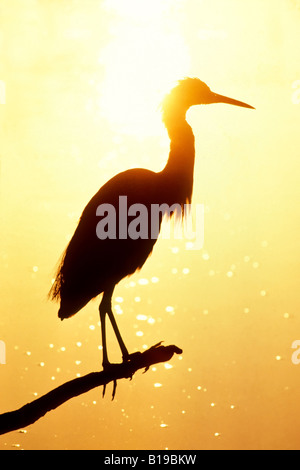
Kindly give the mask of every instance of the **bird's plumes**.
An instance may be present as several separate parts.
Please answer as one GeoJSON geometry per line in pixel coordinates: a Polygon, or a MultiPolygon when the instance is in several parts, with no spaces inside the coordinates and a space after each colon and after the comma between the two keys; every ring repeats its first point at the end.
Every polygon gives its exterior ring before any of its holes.
{"type": "Polygon", "coordinates": [[[63,258],[62,261],[57,269],[53,283],[51,288],[48,294],[48,298],[51,300],[55,301],[59,301],[60,299],[60,294],[62,286],[62,276],[61,271],[63,264],[63,258]]]}

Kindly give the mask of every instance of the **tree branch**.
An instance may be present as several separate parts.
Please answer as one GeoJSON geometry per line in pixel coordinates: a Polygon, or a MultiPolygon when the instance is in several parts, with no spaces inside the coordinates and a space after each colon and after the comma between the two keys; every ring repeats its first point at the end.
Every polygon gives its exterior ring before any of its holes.
{"type": "Polygon", "coordinates": [[[4,434],[18,429],[26,427],[32,424],[42,417],[48,412],[55,409],[70,399],[99,386],[104,386],[103,396],[104,394],[106,385],[112,381],[114,382],[114,386],[112,400],[115,395],[117,380],[124,378],[131,378],[137,370],[145,368],[145,373],[151,365],[170,360],[174,354],[181,354],[183,350],[173,345],[164,347],[159,343],[142,353],[138,352],[131,355],[128,362],[120,364],[113,364],[109,369],[98,372],[94,372],[79,378],[69,381],[30,403],[27,404],[17,410],[5,413],[0,415],[0,434],[4,434]]]}

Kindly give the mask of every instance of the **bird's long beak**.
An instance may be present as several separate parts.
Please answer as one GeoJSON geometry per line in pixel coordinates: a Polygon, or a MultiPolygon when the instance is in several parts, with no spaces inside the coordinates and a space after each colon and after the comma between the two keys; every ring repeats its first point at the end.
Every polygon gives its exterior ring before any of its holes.
{"type": "Polygon", "coordinates": [[[216,103],[224,103],[233,105],[246,108],[255,109],[255,108],[243,102],[233,99],[214,93],[213,94],[213,102],[216,103]]]}

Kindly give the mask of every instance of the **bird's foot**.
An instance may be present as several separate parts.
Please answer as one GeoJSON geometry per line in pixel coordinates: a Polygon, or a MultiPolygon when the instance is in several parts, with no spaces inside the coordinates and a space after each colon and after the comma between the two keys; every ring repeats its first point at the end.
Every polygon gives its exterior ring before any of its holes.
{"type": "MultiPolygon", "coordinates": [[[[117,385],[117,380],[114,380],[113,383],[112,400],[113,401],[115,397],[116,393],[117,385]]],[[[104,398],[106,391],[106,384],[104,384],[103,387],[102,398],[104,398]]]]}
{"type": "Polygon", "coordinates": [[[142,354],[142,353],[138,351],[130,354],[124,355],[123,356],[123,363],[129,363],[135,359],[139,358],[142,354]]]}
{"type": "MultiPolygon", "coordinates": [[[[128,365],[130,365],[136,360],[140,357],[141,357],[142,353],[140,352],[134,352],[134,353],[123,355],[123,364],[128,365]]],[[[135,372],[131,372],[129,376],[129,377],[131,381],[134,373],[135,372]]]]}
{"type": "MultiPolygon", "coordinates": [[[[110,372],[114,368],[115,364],[111,364],[110,362],[103,362],[103,372],[110,372]]],[[[114,400],[116,393],[117,384],[117,380],[114,379],[113,382],[112,401],[114,400]]],[[[106,391],[106,384],[107,386],[106,382],[103,386],[103,388],[102,397],[104,398],[106,391]]]]}

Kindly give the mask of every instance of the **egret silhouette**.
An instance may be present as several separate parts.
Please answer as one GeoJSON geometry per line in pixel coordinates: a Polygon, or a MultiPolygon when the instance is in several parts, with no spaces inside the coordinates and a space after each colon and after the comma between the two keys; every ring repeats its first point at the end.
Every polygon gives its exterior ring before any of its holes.
{"type": "Polygon", "coordinates": [[[195,152],[193,131],[186,120],[186,112],[193,105],[224,103],[254,109],[251,105],[212,92],[208,86],[197,78],[187,78],[180,81],[176,87],[167,95],[162,104],[162,116],[171,142],[169,157],[165,167],[161,172],[155,172],[145,169],[132,169],[118,174],[103,185],[86,206],[73,236],[63,256],[54,282],[49,294],[53,300],[61,300],[58,315],[61,320],[71,317],[84,307],[90,300],[104,293],[99,307],[103,350],[103,369],[110,366],[107,353],[105,319],[109,317],[121,350],[124,362],[130,361],[130,356],[119,331],[112,310],[112,297],[115,286],[124,278],[141,269],[152,251],[160,229],[162,217],[160,217],[157,232],[151,234],[151,205],[156,204],[171,207],[175,204],[183,208],[185,203],[191,203],[192,195],[195,152]],[[128,208],[138,203],[147,208],[148,220],[148,234],[138,238],[128,236],[127,227],[121,227],[122,223],[129,224],[129,219],[124,218],[119,203],[119,196],[126,196],[128,208]],[[98,238],[96,231],[98,222],[97,207],[107,204],[114,207],[116,216],[115,236],[98,238]]]}

